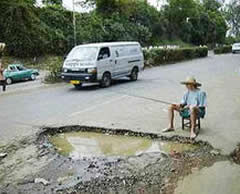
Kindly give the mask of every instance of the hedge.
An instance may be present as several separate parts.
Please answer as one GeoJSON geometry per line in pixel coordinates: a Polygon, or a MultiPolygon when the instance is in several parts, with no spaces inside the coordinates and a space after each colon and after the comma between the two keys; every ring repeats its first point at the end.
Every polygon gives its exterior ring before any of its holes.
{"type": "Polygon", "coordinates": [[[230,45],[225,45],[227,46],[218,47],[214,49],[214,54],[218,54],[231,53],[232,51],[232,46],[230,45]]]}
{"type": "Polygon", "coordinates": [[[208,49],[205,45],[204,47],[180,48],[176,49],[163,49],[159,48],[145,49],[143,50],[145,61],[145,66],[156,66],[164,64],[173,63],[181,61],[186,60],[203,57],[206,57],[208,54],[208,49]]]}

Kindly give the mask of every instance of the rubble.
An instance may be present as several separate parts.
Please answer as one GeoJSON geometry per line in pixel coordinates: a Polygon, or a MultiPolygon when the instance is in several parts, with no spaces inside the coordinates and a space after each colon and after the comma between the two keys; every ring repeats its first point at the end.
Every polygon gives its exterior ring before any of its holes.
{"type": "Polygon", "coordinates": [[[50,183],[50,182],[42,178],[35,178],[34,183],[38,183],[36,184],[40,183],[44,185],[45,186],[49,185],[50,183]]]}
{"type": "Polygon", "coordinates": [[[5,158],[7,155],[7,153],[0,153],[0,159],[5,158]]]}

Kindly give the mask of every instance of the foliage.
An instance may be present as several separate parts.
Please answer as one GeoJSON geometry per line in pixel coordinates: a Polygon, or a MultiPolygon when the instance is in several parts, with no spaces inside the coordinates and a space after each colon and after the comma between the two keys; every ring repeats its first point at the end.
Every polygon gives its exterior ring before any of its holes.
{"type": "Polygon", "coordinates": [[[43,5],[44,4],[51,5],[62,5],[62,0],[42,0],[43,5]]]}
{"type": "Polygon", "coordinates": [[[223,45],[225,46],[218,47],[214,49],[214,54],[218,54],[231,53],[232,51],[232,46],[230,45],[223,45]]]}
{"type": "Polygon", "coordinates": [[[159,49],[161,48],[145,49],[144,51],[145,65],[148,66],[156,66],[164,64],[172,63],[184,60],[188,60],[190,59],[202,57],[206,57],[208,54],[208,48],[206,47],[191,47],[189,48],[169,49],[159,49]]]}
{"type": "Polygon", "coordinates": [[[43,54],[46,42],[47,33],[45,24],[41,22],[38,16],[37,8],[33,6],[34,1],[30,0],[14,0],[10,1],[6,0],[0,0],[0,40],[6,42],[7,46],[7,50],[10,55],[20,56],[24,57],[25,56],[37,56],[43,54]]]}
{"type": "MultiPolygon", "coordinates": [[[[85,0],[85,4],[95,5],[95,9],[87,13],[75,13],[76,17],[76,36],[77,44],[96,42],[123,41],[136,41],[140,42],[142,46],[159,45],[165,42],[184,42],[188,45],[213,45],[225,42],[225,36],[228,29],[226,23],[220,4],[215,0],[168,0],[168,4],[159,10],[152,6],[145,0],[85,0]]],[[[7,46],[6,53],[21,57],[34,57],[48,54],[59,55],[64,55],[74,46],[73,35],[73,13],[65,9],[62,5],[62,0],[43,0],[44,7],[35,7],[36,0],[0,0],[0,42],[6,42],[7,46]]],[[[231,14],[226,15],[230,18],[231,14]]]]}
{"type": "Polygon", "coordinates": [[[239,43],[240,41],[240,37],[236,37],[231,36],[227,37],[226,36],[225,43],[227,45],[231,45],[235,43],[239,43]]]}
{"type": "Polygon", "coordinates": [[[50,59],[52,60],[48,63],[47,70],[49,71],[49,75],[45,77],[45,81],[49,83],[53,83],[61,81],[60,74],[62,70],[63,60],[63,58],[61,57],[53,57],[53,58],[50,59]]]}
{"type": "Polygon", "coordinates": [[[79,44],[93,42],[99,42],[122,41],[127,41],[134,40],[138,41],[144,45],[148,42],[151,36],[150,30],[145,26],[141,24],[134,24],[123,18],[118,14],[114,14],[110,17],[106,18],[98,15],[95,13],[90,15],[86,14],[79,15],[77,20],[78,22],[78,26],[81,26],[81,28],[77,28],[77,43],[79,44]]]}
{"type": "Polygon", "coordinates": [[[192,0],[169,0],[169,5],[165,6],[164,13],[168,21],[168,29],[169,39],[180,37],[186,42],[190,42],[196,45],[205,45],[209,43],[214,44],[217,42],[220,43],[224,42],[225,37],[227,30],[227,25],[224,18],[222,13],[219,9],[220,5],[217,1],[213,0],[204,0],[202,4],[198,1],[192,0]]]}
{"type": "Polygon", "coordinates": [[[225,15],[226,13],[226,18],[231,27],[230,34],[237,37],[240,37],[240,5],[239,0],[233,0],[226,6],[225,15]]]}
{"type": "Polygon", "coordinates": [[[66,53],[66,51],[70,50],[73,44],[73,36],[72,13],[61,6],[60,6],[49,5],[42,8],[41,9],[39,15],[40,20],[46,25],[46,29],[48,33],[47,37],[47,41],[45,45],[45,51],[49,54],[62,55],[66,53]]]}

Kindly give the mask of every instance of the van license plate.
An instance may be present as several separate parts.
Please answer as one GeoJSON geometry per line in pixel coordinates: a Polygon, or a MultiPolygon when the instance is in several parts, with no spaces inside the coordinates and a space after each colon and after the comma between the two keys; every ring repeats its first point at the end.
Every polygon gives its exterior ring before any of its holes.
{"type": "Polygon", "coordinates": [[[80,84],[80,81],[76,80],[71,80],[70,83],[73,84],[80,84]]]}

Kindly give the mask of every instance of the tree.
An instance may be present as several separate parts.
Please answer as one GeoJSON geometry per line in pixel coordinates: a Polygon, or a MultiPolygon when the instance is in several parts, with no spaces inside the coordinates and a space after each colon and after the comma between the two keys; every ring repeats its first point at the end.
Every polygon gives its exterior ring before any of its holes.
{"type": "Polygon", "coordinates": [[[187,18],[192,17],[192,18],[196,16],[197,12],[197,2],[196,4],[195,0],[168,0],[168,6],[167,4],[164,8],[164,14],[168,22],[167,32],[169,36],[168,37],[169,39],[173,39],[181,36],[182,32],[182,28],[181,28],[186,22],[187,18]]]}
{"type": "Polygon", "coordinates": [[[46,26],[39,20],[37,9],[34,5],[35,1],[31,0],[14,0],[10,1],[6,0],[0,0],[0,37],[7,45],[7,50],[9,54],[17,56],[37,56],[42,54],[44,50],[44,46],[46,42],[46,37],[47,33],[46,30],[46,26]]]}
{"type": "Polygon", "coordinates": [[[45,24],[47,32],[47,42],[46,49],[48,53],[58,54],[59,55],[64,53],[72,47],[73,43],[73,28],[72,17],[72,13],[61,6],[55,5],[49,5],[44,7],[39,10],[39,17],[41,21],[45,24]]]}
{"type": "Polygon", "coordinates": [[[238,0],[232,0],[226,7],[226,18],[228,22],[231,27],[230,32],[230,34],[236,36],[236,37],[240,37],[240,4],[238,0]]]}
{"type": "Polygon", "coordinates": [[[215,43],[222,43],[225,41],[226,33],[228,29],[227,24],[225,20],[224,14],[220,9],[222,5],[216,0],[204,0],[203,3],[203,11],[205,11],[208,15],[209,20],[208,25],[208,33],[207,35],[208,39],[208,43],[215,45],[215,43]]]}
{"type": "Polygon", "coordinates": [[[42,3],[48,5],[62,5],[62,0],[42,0],[42,3]]]}
{"type": "Polygon", "coordinates": [[[206,9],[204,10],[215,11],[217,10],[222,6],[220,2],[216,0],[203,0],[203,7],[206,9]]]}

